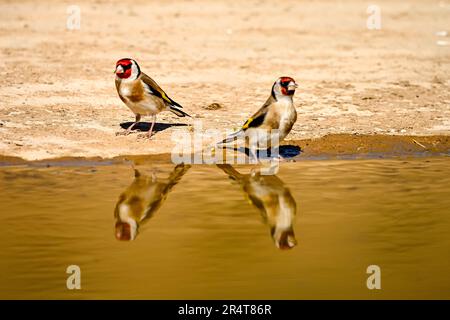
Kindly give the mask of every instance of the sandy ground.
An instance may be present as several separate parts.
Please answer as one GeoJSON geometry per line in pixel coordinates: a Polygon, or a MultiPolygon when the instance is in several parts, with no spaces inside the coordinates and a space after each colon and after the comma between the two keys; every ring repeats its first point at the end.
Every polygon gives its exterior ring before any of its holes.
{"type": "Polygon", "coordinates": [[[288,139],[294,140],[318,138],[328,134],[427,135],[450,135],[450,37],[435,35],[440,31],[450,31],[450,1],[375,1],[381,8],[382,30],[368,30],[366,26],[368,2],[362,1],[185,1],[74,1],[81,8],[81,29],[67,30],[67,2],[45,1],[0,1],[0,8],[0,145],[0,155],[20,157],[29,160],[71,156],[112,157],[120,155],[168,153],[173,149],[172,133],[187,129],[173,124],[191,124],[193,120],[202,120],[204,129],[218,128],[223,130],[237,127],[264,102],[275,79],[283,74],[294,77],[300,85],[295,102],[299,117],[288,139]],[[165,113],[158,115],[159,131],[150,141],[138,139],[137,134],[116,137],[115,132],[123,130],[120,124],[133,120],[133,115],[119,99],[115,90],[113,70],[117,59],[130,56],[140,63],[142,70],[151,76],[193,116],[192,120],[165,113]],[[213,111],[207,107],[214,102],[222,107],[213,111]]]}

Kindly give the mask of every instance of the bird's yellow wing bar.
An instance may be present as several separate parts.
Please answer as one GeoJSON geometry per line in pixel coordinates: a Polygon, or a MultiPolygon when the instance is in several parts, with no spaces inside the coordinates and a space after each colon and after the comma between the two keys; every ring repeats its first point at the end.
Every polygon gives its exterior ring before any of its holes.
{"type": "Polygon", "coordinates": [[[250,125],[253,120],[253,119],[251,116],[244,124],[242,127],[243,130],[246,130],[250,125]]]}

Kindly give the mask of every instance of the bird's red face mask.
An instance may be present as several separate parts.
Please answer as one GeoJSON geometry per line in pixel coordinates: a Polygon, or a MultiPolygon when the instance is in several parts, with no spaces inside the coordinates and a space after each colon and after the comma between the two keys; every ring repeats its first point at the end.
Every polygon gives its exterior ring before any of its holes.
{"type": "Polygon", "coordinates": [[[129,241],[132,240],[131,237],[131,228],[129,224],[127,223],[118,221],[115,226],[115,235],[117,240],[125,241],[129,241]]]}
{"type": "Polygon", "coordinates": [[[287,77],[281,77],[280,79],[280,83],[281,93],[284,95],[290,96],[294,94],[295,92],[295,90],[298,86],[293,78],[287,77]]]}
{"type": "Polygon", "coordinates": [[[130,77],[132,72],[132,61],[129,59],[120,59],[116,64],[115,74],[120,78],[122,79],[126,79],[130,77]]]}

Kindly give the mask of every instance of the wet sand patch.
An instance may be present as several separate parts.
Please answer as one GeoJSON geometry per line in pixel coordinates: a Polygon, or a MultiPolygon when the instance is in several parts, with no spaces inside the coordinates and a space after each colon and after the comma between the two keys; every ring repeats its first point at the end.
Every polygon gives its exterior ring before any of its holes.
{"type": "MultiPolygon", "coordinates": [[[[299,149],[300,153],[288,159],[295,161],[307,160],[346,159],[362,159],[408,157],[425,157],[446,156],[450,155],[450,136],[413,136],[381,135],[331,134],[320,138],[288,141],[284,141],[282,148],[288,148],[299,149]]],[[[110,158],[106,157],[63,157],[33,161],[29,161],[19,157],[0,155],[0,166],[28,165],[35,166],[64,166],[103,165],[116,164],[131,161],[137,164],[154,163],[171,163],[171,153],[160,153],[162,154],[134,155],[122,155],[110,158]]]]}

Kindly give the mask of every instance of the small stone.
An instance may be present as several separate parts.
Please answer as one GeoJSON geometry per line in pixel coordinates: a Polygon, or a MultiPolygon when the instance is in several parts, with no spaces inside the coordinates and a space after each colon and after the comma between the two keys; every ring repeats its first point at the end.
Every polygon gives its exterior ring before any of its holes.
{"type": "Polygon", "coordinates": [[[441,84],[443,84],[444,83],[442,79],[440,77],[436,76],[434,76],[433,80],[432,78],[432,83],[441,84]]]}
{"type": "Polygon", "coordinates": [[[407,80],[403,80],[405,81],[399,81],[398,84],[405,87],[410,87],[411,85],[409,81],[407,80]]]}
{"type": "Polygon", "coordinates": [[[218,110],[223,108],[223,106],[218,103],[213,103],[207,106],[204,106],[203,109],[208,110],[218,110]]]}

